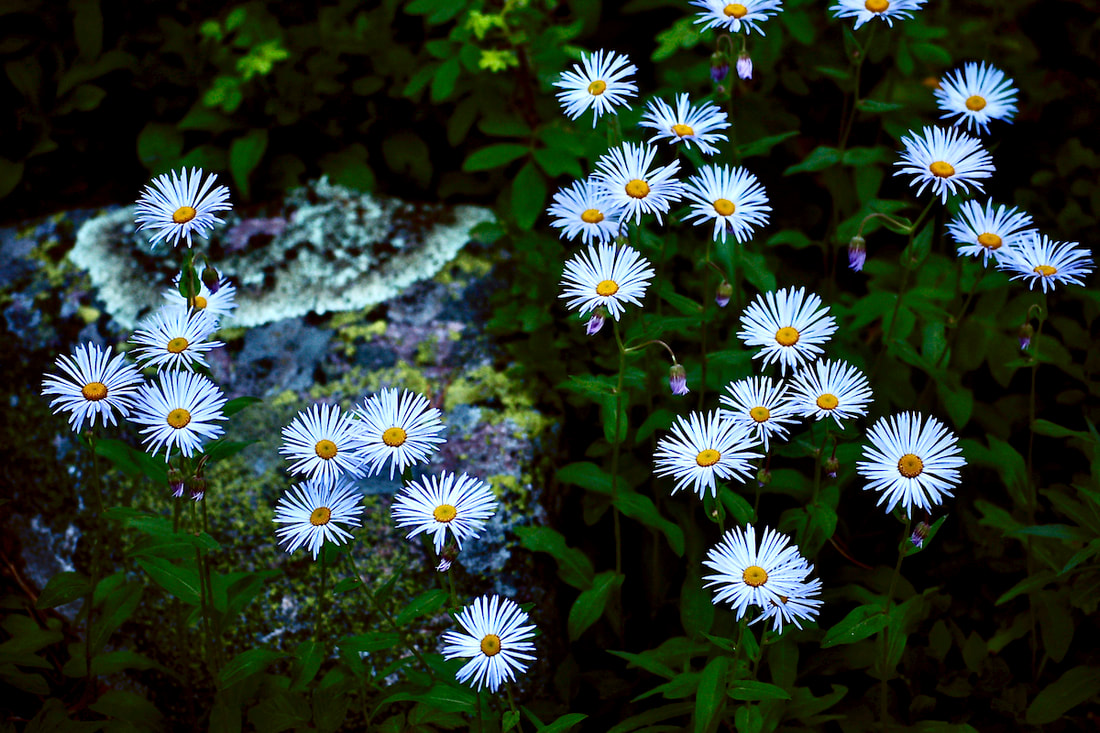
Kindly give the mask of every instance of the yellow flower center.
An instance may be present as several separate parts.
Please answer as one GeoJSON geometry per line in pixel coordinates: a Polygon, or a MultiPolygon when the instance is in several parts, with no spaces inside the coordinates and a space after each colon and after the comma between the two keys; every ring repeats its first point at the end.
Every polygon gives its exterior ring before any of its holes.
{"type": "Polygon", "coordinates": [[[177,337],[170,340],[167,345],[167,351],[174,354],[178,354],[186,350],[189,344],[185,338],[181,337],[177,337]]]}
{"type": "Polygon", "coordinates": [[[193,309],[200,310],[204,309],[207,305],[207,299],[200,295],[194,297],[191,303],[193,309]]]}
{"type": "Polygon", "coordinates": [[[949,178],[955,174],[955,170],[953,166],[944,161],[937,161],[930,164],[929,169],[934,176],[942,178],[949,178]]]}
{"type": "Polygon", "coordinates": [[[443,504],[433,509],[433,516],[436,521],[446,523],[454,519],[457,514],[457,510],[454,506],[447,504],[443,504]]]}
{"type": "Polygon", "coordinates": [[[589,84],[587,89],[590,94],[595,95],[600,95],[605,91],[607,86],[605,82],[601,80],[595,80],[589,84]]]}
{"type": "Polygon", "coordinates": [[[717,463],[720,459],[721,455],[718,451],[711,449],[705,449],[698,454],[696,460],[698,465],[702,467],[709,467],[717,463]]]}
{"type": "Polygon", "coordinates": [[[724,14],[728,17],[739,19],[748,13],[746,6],[738,3],[732,3],[725,6],[723,10],[724,14]]]}
{"type": "Polygon", "coordinates": [[[1002,238],[996,234],[986,232],[978,236],[977,241],[981,246],[991,250],[996,250],[1002,246],[1002,238]]]}
{"type": "Polygon", "coordinates": [[[390,447],[397,447],[403,444],[407,438],[407,434],[404,429],[395,426],[388,429],[383,433],[383,442],[390,447]]]}
{"type": "Polygon", "coordinates": [[[770,412],[765,406],[759,406],[752,408],[749,412],[750,416],[758,423],[763,423],[770,419],[770,412]]]}
{"type": "Polygon", "coordinates": [[[923,461],[917,456],[910,453],[902,456],[898,462],[898,470],[905,478],[913,478],[919,475],[923,470],[923,461]]]}
{"type": "Polygon", "coordinates": [[[888,0],[866,0],[864,4],[867,10],[872,13],[879,14],[884,12],[888,9],[890,4],[888,0]]]}
{"type": "Polygon", "coordinates": [[[746,584],[752,587],[758,587],[764,584],[768,578],[767,572],[761,567],[753,565],[746,568],[743,573],[743,579],[746,584]]]}
{"type": "Polygon", "coordinates": [[[310,514],[310,523],[314,526],[321,526],[327,524],[331,518],[331,510],[326,507],[318,507],[310,514]]]}
{"type": "Polygon", "coordinates": [[[483,654],[487,656],[494,656],[501,651],[501,645],[499,637],[494,634],[487,634],[481,641],[480,647],[483,654]]]}
{"type": "Polygon", "coordinates": [[[190,413],[186,409],[178,408],[169,412],[167,419],[167,424],[176,429],[180,429],[188,425],[191,419],[190,413]]]}
{"type": "Polygon", "coordinates": [[[638,179],[634,179],[625,184],[625,191],[631,198],[641,199],[646,197],[650,193],[650,188],[645,181],[638,179]]]}
{"type": "Polygon", "coordinates": [[[1036,273],[1040,274],[1041,276],[1048,277],[1053,275],[1057,273],[1057,269],[1055,267],[1048,265],[1038,265],[1032,270],[1036,273]]]}
{"type": "Polygon", "coordinates": [[[90,382],[82,387],[82,394],[85,399],[89,401],[98,401],[104,399],[107,395],[107,387],[101,382],[90,382]]]}
{"type": "Polygon", "coordinates": [[[322,439],[316,443],[315,448],[316,455],[323,459],[327,460],[332,458],[338,454],[338,447],[333,441],[326,439],[322,439]]]}
{"type": "Polygon", "coordinates": [[[831,410],[836,408],[838,404],[838,400],[836,396],[830,393],[824,393],[819,396],[816,401],[817,406],[824,410],[831,410]]]}
{"type": "Polygon", "coordinates": [[[618,292],[619,288],[618,284],[614,281],[610,280],[604,280],[597,284],[596,289],[597,294],[604,297],[608,297],[614,295],[618,292]]]}
{"type": "Polygon", "coordinates": [[[736,209],[735,205],[732,201],[722,198],[718,198],[713,204],[715,211],[721,216],[728,216],[733,214],[736,209]]]}
{"type": "Polygon", "coordinates": [[[596,209],[588,209],[582,212],[580,217],[583,222],[590,224],[597,224],[603,221],[605,217],[602,212],[596,209]]]}
{"type": "Polygon", "coordinates": [[[986,100],[983,97],[975,95],[968,98],[965,102],[966,109],[973,111],[981,111],[987,104],[986,100]]]}
{"type": "Polygon", "coordinates": [[[197,213],[195,209],[189,206],[182,206],[175,211],[172,216],[173,222],[177,224],[184,224],[191,221],[196,217],[197,213]]]}
{"type": "Polygon", "coordinates": [[[677,123],[673,125],[671,131],[679,137],[690,136],[694,135],[694,131],[693,128],[687,125],[677,123]]]}
{"type": "Polygon", "coordinates": [[[782,346],[792,346],[798,342],[800,335],[798,331],[792,327],[783,327],[777,331],[775,337],[777,342],[782,346]]]}

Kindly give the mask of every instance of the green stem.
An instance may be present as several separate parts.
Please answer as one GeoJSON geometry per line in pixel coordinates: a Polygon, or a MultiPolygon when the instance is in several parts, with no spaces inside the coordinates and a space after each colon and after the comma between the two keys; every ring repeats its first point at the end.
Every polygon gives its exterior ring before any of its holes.
{"type": "Polygon", "coordinates": [[[92,649],[91,645],[93,628],[95,591],[101,576],[102,543],[100,537],[105,509],[102,494],[103,489],[96,448],[96,433],[91,429],[87,435],[92,460],[93,494],[96,506],[91,528],[91,583],[85,600],[86,620],[85,654],[86,670],[86,685],[89,692],[95,689],[95,676],[92,671],[92,649]]]}
{"type": "MultiPolygon", "coordinates": [[[[710,268],[704,265],[703,298],[703,306],[700,323],[701,333],[701,376],[699,388],[698,405],[699,410],[703,410],[706,390],[708,365],[708,329],[707,318],[709,310],[710,300],[708,293],[710,289],[710,268]]],[[[712,239],[708,236],[706,243],[704,263],[710,263],[710,248],[712,239]]]]}
{"type": "Polygon", "coordinates": [[[618,494],[618,468],[621,442],[620,438],[621,430],[622,400],[624,388],[626,350],[622,341],[617,320],[612,320],[614,336],[619,352],[618,376],[615,397],[615,432],[612,443],[612,492],[613,516],[616,564],[616,573],[621,573],[622,567],[621,521],[617,504],[618,494]]]}
{"type": "MultiPolygon", "coordinates": [[[[882,677],[880,681],[880,722],[884,731],[887,729],[887,708],[888,688],[887,677],[889,673],[887,667],[889,663],[889,621],[880,633],[881,650],[881,669],[882,677]]],[[[893,596],[897,581],[900,576],[900,570],[905,554],[903,550],[905,539],[910,536],[911,518],[907,517],[902,539],[899,543],[898,557],[887,592],[884,614],[889,614],[892,607],[893,596]]]]}
{"type": "Polygon", "coordinates": [[[858,106],[860,99],[861,73],[862,67],[875,32],[876,24],[871,24],[865,43],[859,52],[859,57],[856,63],[854,85],[853,102],[838,143],[838,149],[842,154],[845,149],[853,126],[854,120],[858,113],[858,106]]]}
{"type": "Polygon", "coordinates": [[[420,653],[406,640],[403,632],[387,609],[378,603],[373,593],[365,581],[365,577],[360,572],[350,550],[344,555],[354,576],[358,579],[359,584],[367,598],[372,609],[381,616],[388,625],[391,631],[397,634],[405,647],[418,661],[431,677],[435,678],[435,672],[420,653]]]}
{"type": "Polygon", "coordinates": [[[1038,310],[1038,325],[1032,343],[1032,352],[1033,364],[1031,370],[1028,408],[1029,434],[1026,468],[1027,473],[1028,499],[1027,509],[1028,513],[1029,525],[1034,525],[1037,502],[1037,487],[1033,472],[1033,452],[1035,432],[1034,428],[1036,417],[1036,396],[1037,374],[1040,363],[1038,356],[1039,343],[1043,326],[1048,313],[1045,292],[1042,305],[1038,310]]]}
{"type": "Polygon", "coordinates": [[[323,542],[320,554],[320,586],[317,605],[314,638],[315,642],[322,643],[326,601],[327,567],[326,546],[323,542]]]}
{"type": "Polygon", "coordinates": [[[506,683],[505,686],[506,692],[510,710],[515,714],[517,721],[516,729],[518,733],[521,731],[521,724],[519,721],[519,713],[514,700],[512,689],[510,683],[506,683]]]}

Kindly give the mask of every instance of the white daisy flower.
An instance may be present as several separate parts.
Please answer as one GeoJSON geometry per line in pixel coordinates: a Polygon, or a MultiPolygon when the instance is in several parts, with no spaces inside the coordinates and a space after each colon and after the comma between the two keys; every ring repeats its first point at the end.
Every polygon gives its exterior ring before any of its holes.
{"type": "Polygon", "coordinates": [[[913,506],[930,512],[932,506],[941,503],[943,496],[952,496],[952,489],[958,484],[960,475],[957,469],[967,464],[957,445],[957,437],[935,418],[930,416],[923,424],[921,414],[907,412],[877,420],[868,433],[869,446],[864,447],[863,456],[868,460],[857,462],[857,472],[870,482],[863,489],[882,491],[878,504],[887,503],[886,512],[890,512],[900,502],[907,515],[911,516],[913,506]]]}
{"type": "Polygon", "coordinates": [[[567,189],[560,189],[554,196],[553,203],[548,210],[549,215],[556,218],[550,225],[562,229],[561,236],[572,240],[581,235],[583,244],[587,245],[593,240],[599,242],[610,242],[619,234],[621,207],[602,186],[592,181],[580,180],[567,189]]]}
{"type": "Polygon", "coordinates": [[[356,422],[337,405],[326,405],[314,404],[306,411],[299,412],[292,422],[282,429],[283,443],[279,452],[293,463],[287,470],[292,474],[303,474],[322,483],[332,483],[345,474],[352,477],[362,477],[366,469],[360,453],[363,445],[356,422]]]}
{"type": "Polygon", "coordinates": [[[565,71],[554,85],[562,89],[557,95],[566,115],[575,120],[589,108],[593,109],[593,128],[601,115],[611,112],[615,105],[629,107],[628,98],[637,95],[638,87],[628,78],[638,70],[629,60],[627,56],[601,50],[582,57],[582,64],[574,64],[572,71],[565,71]]]}
{"type": "Polygon", "coordinates": [[[390,479],[403,472],[407,466],[428,461],[431,455],[446,440],[438,435],[444,430],[440,410],[430,407],[425,396],[405,390],[401,393],[396,389],[385,389],[369,398],[356,412],[360,421],[357,430],[364,447],[358,452],[368,465],[368,475],[381,473],[386,463],[390,464],[390,479]]]}
{"type": "Polygon", "coordinates": [[[571,309],[579,308],[582,316],[602,306],[606,309],[616,321],[625,309],[623,304],[629,303],[640,307],[650,280],[656,275],[646,258],[628,245],[616,248],[613,244],[600,244],[596,246],[589,245],[587,252],[579,252],[565,263],[561,284],[563,291],[559,297],[569,299],[567,305],[571,309]]]}
{"type": "Polygon", "coordinates": [[[165,462],[169,460],[173,447],[189,457],[200,449],[207,440],[216,438],[223,433],[223,428],[215,422],[226,419],[222,410],[227,400],[215,383],[200,374],[182,371],[166,371],[159,374],[159,383],[146,384],[139,393],[130,421],[145,426],[140,431],[147,450],[154,456],[165,447],[165,462]]]}
{"type": "Polygon", "coordinates": [[[188,309],[189,307],[205,315],[211,323],[211,329],[215,331],[220,324],[222,318],[231,316],[232,312],[237,306],[235,299],[236,289],[226,277],[222,276],[218,279],[216,293],[212,291],[201,279],[204,268],[198,267],[196,271],[200,279],[200,285],[193,307],[189,305],[186,298],[179,293],[180,274],[177,274],[173,282],[173,288],[165,291],[163,296],[172,306],[183,309],[188,309]]]}
{"type": "Polygon", "coordinates": [[[703,578],[708,581],[704,586],[715,588],[712,603],[729,603],[739,619],[745,616],[750,606],[756,606],[769,616],[769,607],[772,601],[779,603],[806,593],[805,577],[814,569],[799,553],[797,546],[790,543],[790,538],[774,530],[765,529],[758,548],[754,526],[748,525],[744,531],[737,527],[726,532],[719,543],[710,549],[703,564],[716,572],[703,578]]]}
{"type": "Polygon", "coordinates": [[[754,31],[765,35],[759,24],[781,11],[781,0],[744,0],[738,3],[728,3],[723,0],[692,0],[692,4],[703,9],[703,13],[698,13],[694,23],[704,25],[704,29],[719,28],[730,33],[739,33],[743,27],[747,35],[754,31]]]}
{"type": "Polygon", "coordinates": [[[286,544],[285,550],[288,554],[303,546],[310,550],[315,561],[326,540],[338,545],[352,538],[352,534],[336,523],[354,527],[362,526],[359,517],[363,511],[360,494],[343,478],[328,482],[311,478],[287,491],[279,500],[275,509],[274,523],[280,526],[276,530],[278,542],[286,544]]]}
{"type": "Polygon", "coordinates": [[[511,600],[494,595],[477,598],[455,618],[464,631],[446,631],[442,637],[444,644],[441,651],[445,659],[464,658],[470,659],[455,676],[459,682],[468,682],[479,691],[484,687],[495,693],[503,682],[514,680],[516,672],[524,672],[536,657],[529,653],[535,650],[530,640],[534,638],[535,625],[527,625],[529,615],[511,600]]]}
{"type": "Polygon", "coordinates": [[[208,341],[213,327],[208,317],[200,311],[165,306],[151,317],[144,328],[137,330],[129,341],[136,346],[132,353],[142,368],[153,366],[159,371],[177,369],[192,371],[196,363],[203,367],[210,367],[202,354],[223,345],[221,341],[208,341]]]}
{"type": "Polygon", "coordinates": [[[966,124],[967,130],[975,133],[980,129],[983,133],[988,132],[989,120],[1004,120],[1010,123],[1016,111],[1015,103],[1017,92],[1010,79],[1006,78],[1004,73],[992,66],[970,62],[964,65],[963,70],[949,72],[934,92],[939,108],[945,112],[940,119],[947,119],[958,116],[953,125],[966,124]]]}
{"type": "Polygon", "coordinates": [[[866,415],[866,406],[872,401],[872,393],[866,376],[858,369],[842,360],[830,361],[818,361],[802,369],[793,377],[791,389],[791,408],[803,417],[819,420],[832,417],[841,428],[841,420],[866,415]]]}
{"type": "Polygon", "coordinates": [[[744,483],[754,470],[749,460],[763,457],[759,453],[749,450],[759,445],[750,428],[738,423],[721,419],[719,411],[689,413],[687,421],[679,415],[671,428],[671,434],[659,440],[655,456],[656,476],[673,476],[676,481],[672,494],[690,485],[701,499],[708,489],[712,497],[717,495],[716,479],[727,480],[732,478],[744,483]]]}
{"type": "Polygon", "coordinates": [[[55,413],[68,410],[70,428],[78,432],[87,418],[89,427],[94,427],[98,415],[103,426],[114,425],[116,410],[123,418],[127,417],[136,398],[137,390],[145,382],[137,368],[125,362],[125,354],[116,354],[112,360],[110,348],[102,349],[91,343],[77,345],[72,356],[60,355],[54,362],[67,376],[44,375],[42,390],[43,397],[56,396],[49,404],[55,413]]]}
{"type": "Polygon", "coordinates": [[[886,22],[891,28],[894,18],[913,18],[913,12],[920,9],[926,0],[838,0],[837,4],[829,8],[836,18],[856,17],[854,29],[858,29],[863,24],[876,17],[886,22]]]}
{"type": "Polygon", "coordinates": [[[597,162],[597,170],[591,177],[606,189],[617,204],[622,207],[622,221],[627,221],[632,218],[638,224],[642,215],[653,213],[661,223],[661,214],[668,211],[671,203],[681,199],[683,184],[673,177],[679,172],[679,160],[649,171],[657,150],[651,145],[634,145],[627,142],[600,157],[597,162]]]}
{"type": "Polygon", "coordinates": [[[721,419],[734,422],[750,430],[758,441],[762,442],[765,451],[769,451],[769,439],[774,434],[776,438],[786,439],[788,431],[784,423],[797,423],[787,394],[788,385],[782,382],[774,383],[771,378],[762,376],[748,378],[729,383],[725,389],[730,395],[721,395],[720,403],[728,408],[720,411],[721,419]]]}
{"type": "Polygon", "coordinates": [[[994,209],[991,199],[983,207],[973,199],[961,203],[958,214],[947,226],[948,231],[959,245],[957,252],[961,255],[981,257],[985,266],[992,256],[996,264],[1023,238],[1027,238],[1035,234],[1030,215],[1015,208],[1009,209],[1002,205],[994,209]]]}
{"type": "Polygon", "coordinates": [[[1018,241],[998,262],[998,268],[1012,274],[1011,280],[1026,279],[1031,290],[1036,282],[1041,283],[1044,293],[1059,283],[1085,285],[1083,278],[1094,270],[1090,250],[1075,242],[1056,242],[1037,232],[1033,232],[1018,241]]]}
{"type": "Polygon", "coordinates": [[[782,595],[777,599],[769,599],[763,609],[763,614],[754,619],[749,625],[770,619],[773,623],[773,630],[777,633],[782,633],[783,623],[792,623],[801,630],[801,620],[813,620],[817,615],[822,602],[819,598],[822,584],[819,578],[800,584],[792,593],[782,595]]]}
{"type": "Polygon", "coordinates": [[[894,164],[903,167],[893,175],[913,175],[911,186],[919,185],[917,192],[918,197],[929,185],[934,194],[939,194],[944,204],[950,194],[967,193],[971,187],[984,192],[983,186],[977,179],[990,177],[994,171],[992,160],[980,141],[967,135],[956,128],[925,127],[920,136],[911,131],[912,137],[905,137],[901,140],[905,148],[900,160],[894,164]]]}
{"type": "Polygon", "coordinates": [[[497,502],[489,484],[464,473],[460,476],[444,473],[439,477],[427,477],[420,483],[409,481],[395,497],[391,510],[396,526],[413,528],[405,538],[410,539],[423,532],[432,535],[436,553],[442,552],[448,529],[460,549],[464,540],[478,537],[487,520],[496,512],[497,502]]]}
{"type": "Polygon", "coordinates": [[[639,125],[657,130],[657,134],[649,142],[667,138],[671,144],[681,142],[688,148],[694,141],[703,153],[712,154],[720,151],[710,143],[727,140],[726,135],[712,131],[730,128],[726,113],[710,102],[704,102],[697,107],[692,107],[687,93],[681,93],[677,98],[675,112],[667,103],[660,99],[651,100],[647,105],[647,109],[639,125]]]}
{"type": "Polygon", "coordinates": [[[215,216],[216,212],[230,210],[229,189],[223,185],[212,189],[217,176],[213,173],[203,181],[203,170],[193,167],[189,176],[185,167],[177,176],[176,172],[159,176],[146,186],[137,202],[135,221],[139,224],[138,231],[148,227],[156,231],[150,243],[154,247],[162,238],[176,246],[181,239],[185,239],[188,247],[192,246],[192,232],[205,237],[214,225],[225,222],[215,216]]]}
{"type": "Polygon", "coordinates": [[[764,367],[778,360],[784,373],[816,358],[824,352],[820,345],[826,342],[837,329],[835,319],[828,315],[828,307],[820,309],[821,299],[815,294],[806,294],[804,288],[788,288],[758,295],[741,316],[742,331],[737,334],[748,347],[762,346],[764,350],[754,355],[753,359],[762,357],[764,367]]]}
{"type": "Polygon", "coordinates": [[[751,239],[754,227],[767,225],[771,209],[766,193],[756,176],[741,167],[732,168],[710,165],[700,169],[697,175],[689,178],[685,186],[685,196],[694,202],[688,220],[697,219],[696,225],[713,219],[713,240],[725,242],[727,233],[731,233],[740,244],[751,239]]]}

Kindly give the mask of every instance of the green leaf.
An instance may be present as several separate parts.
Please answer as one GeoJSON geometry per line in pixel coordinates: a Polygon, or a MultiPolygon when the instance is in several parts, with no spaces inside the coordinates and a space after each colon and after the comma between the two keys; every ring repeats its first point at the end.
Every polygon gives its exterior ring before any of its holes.
{"type": "Polygon", "coordinates": [[[301,691],[314,679],[325,657],[325,647],[311,639],[299,643],[295,649],[294,656],[296,660],[293,670],[293,677],[290,687],[291,691],[301,691]]]}
{"type": "Polygon", "coordinates": [[[250,199],[250,187],[249,178],[262,159],[268,143],[268,132],[265,128],[252,129],[246,134],[235,139],[230,146],[229,157],[229,167],[237,188],[245,199],[250,199]]]}
{"type": "Polygon", "coordinates": [[[0,200],[12,192],[22,179],[24,168],[24,162],[13,162],[0,156],[0,200]]]}
{"type": "Polygon", "coordinates": [[[765,137],[743,145],[738,146],[738,152],[741,158],[745,158],[754,156],[765,155],[776,145],[790,138],[798,135],[799,131],[789,131],[779,134],[765,137]]]}
{"type": "Polygon", "coordinates": [[[515,143],[496,143],[475,151],[468,156],[461,167],[464,172],[472,172],[492,169],[506,165],[511,162],[527,155],[530,151],[528,146],[515,143]]]}
{"type": "Polygon", "coordinates": [[[568,631],[570,640],[575,641],[593,624],[602,616],[608,600],[613,592],[617,591],[625,579],[624,575],[609,571],[604,571],[594,577],[591,588],[582,591],[571,608],[568,619],[568,631]]]}
{"type": "Polygon", "coordinates": [[[443,607],[448,599],[448,594],[440,589],[432,589],[420,594],[396,616],[396,625],[400,627],[419,617],[429,615],[443,607]]]}
{"type": "Polygon", "coordinates": [[[726,693],[726,678],[729,667],[729,657],[719,656],[713,658],[708,662],[701,675],[696,693],[695,716],[695,733],[705,733],[710,730],[724,708],[726,693]]]}
{"type": "Polygon", "coordinates": [[[40,609],[54,608],[85,596],[91,592],[91,584],[88,578],[79,572],[66,571],[58,573],[51,578],[35,602],[35,608],[40,609]]]}
{"type": "MultiPolygon", "coordinates": [[[[545,727],[540,729],[538,733],[562,733],[569,730],[588,717],[587,715],[578,713],[569,713],[561,716],[545,727]]],[[[526,707],[523,711],[527,712],[526,707]]]]}
{"type": "Polygon", "coordinates": [[[502,719],[502,733],[506,733],[516,727],[520,720],[520,713],[515,710],[508,710],[504,712],[502,719]]]}
{"type": "Polygon", "coordinates": [[[874,114],[888,112],[904,108],[906,106],[898,103],[884,102],[869,99],[862,99],[857,103],[857,108],[861,111],[874,114]]]}
{"type": "Polygon", "coordinates": [[[952,62],[952,57],[947,51],[940,47],[930,43],[913,43],[911,46],[912,53],[917,59],[931,65],[945,67],[950,66],[952,62]]]}
{"type": "Polygon", "coordinates": [[[400,638],[396,633],[388,632],[370,632],[363,634],[344,637],[337,642],[340,649],[358,653],[371,653],[390,649],[400,644],[400,638]]]}
{"type": "Polygon", "coordinates": [[[139,159],[152,173],[157,174],[165,172],[174,167],[182,151],[183,145],[183,136],[174,126],[161,123],[150,122],[146,124],[137,137],[137,151],[139,159]]]}
{"type": "Polygon", "coordinates": [[[248,407],[255,404],[264,402],[261,398],[252,396],[244,396],[233,399],[227,402],[223,408],[223,414],[228,418],[248,407]]]}
{"type": "MultiPolygon", "coordinates": [[[[693,712],[694,706],[693,702],[683,702],[670,704],[651,709],[633,716],[622,721],[607,731],[607,733],[631,733],[636,730],[647,729],[655,723],[661,722],[672,718],[685,717],[693,712]]],[[[661,731],[669,728],[660,728],[661,731]]]]}
{"type": "Polygon", "coordinates": [[[533,162],[529,161],[518,173],[512,185],[512,212],[521,229],[530,230],[534,225],[544,206],[547,193],[547,187],[543,176],[533,162]]]}
{"type": "Polygon", "coordinates": [[[249,446],[258,443],[258,440],[236,441],[228,441],[223,438],[219,438],[209,443],[203,448],[203,452],[208,456],[210,460],[220,460],[235,455],[239,453],[249,446]]]}
{"type": "Polygon", "coordinates": [[[784,175],[789,175],[800,172],[811,172],[823,170],[832,166],[840,161],[841,157],[840,153],[837,149],[825,146],[819,146],[812,151],[802,162],[789,167],[784,171],[784,175]]]}
{"type": "Polygon", "coordinates": [[[521,527],[515,529],[523,547],[529,550],[550,554],[557,561],[559,577],[568,584],[583,591],[592,587],[595,571],[589,558],[581,551],[567,546],[565,539],[560,533],[548,527],[521,527]]]}
{"type": "MultiPolygon", "coordinates": [[[[94,674],[109,675],[128,670],[145,670],[154,669],[164,671],[163,667],[148,657],[137,652],[126,650],[118,650],[97,655],[92,658],[92,670],[94,674]]],[[[64,667],[64,674],[71,677],[83,677],[86,673],[86,661],[82,653],[80,655],[71,657],[64,667]]]]}
{"type": "Polygon", "coordinates": [[[910,538],[903,538],[899,545],[899,552],[903,552],[906,557],[916,554],[920,552],[931,544],[943,523],[944,523],[949,515],[944,515],[936,520],[928,530],[921,545],[915,546],[910,538]]]}
{"type": "Polygon", "coordinates": [[[144,590],[144,585],[139,581],[126,582],[125,573],[116,573],[100,582],[95,591],[94,605],[101,606],[99,613],[94,617],[92,632],[89,639],[89,644],[93,655],[98,654],[111,636],[133,613],[140,603],[144,590]]]}
{"type": "Polygon", "coordinates": [[[154,705],[143,697],[131,692],[116,690],[108,690],[89,706],[90,709],[103,715],[121,720],[137,725],[158,728],[162,715],[154,705]]]}
{"type": "Polygon", "coordinates": [[[596,464],[589,462],[574,462],[563,467],[556,472],[555,477],[561,482],[577,486],[600,493],[610,495],[612,491],[612,477],[596,464]]]}
{"type": "Polygon", "coordinates": [[[457,56],[444,61],[435,71],[430,88],[430,98],[433,103],[440,103],[450,97],[454,90],[455,85],[461,70],[460,62],[457,56]]]}
{"type": "Polygon", "coordinates": [[[684,535],[682,529],[676,524],[662,517],[651,499],[646,496],[633,491],[622,490],[613,500],[613,504],[625,515],[640,522],[645,525],[663,533],[666,537],[672,550],[678,557],[682,557],[684,552],[684,535]]]}
{"type": "Polygon", "coordinates": [[[806,235],[799,231],[793,230],[785,230],[772,235],[766,242],[767,246],[782,244],[790,246],[796,249],[800,249],[811,246],[813,243],[806,235]]]}
{"type": "Polygon", "coordinates": [[[285,657],[285,654],[264,648],[254,648],[241,653],[228,662],[218,675],[217,684],[218,689],[223,690],[253,675],[263,671],[274,662],[285,657]]]}
{"type": "Polygon", "coordinates": [[[1035,433],[1056,438],[1077,438],[1088,441],[1093,438],[1086,432],[1072,430],[1041,418],[1035,420],[1032,426],[1035,433]]]}
{"type": "Polygon", "coordinates": [[[704,588],[702,579],[697,570],[692,569],[688,571],[681,589],[679,607],[682,625],[687,634],[704,634],[709,632],[714,623],[715,607],[712,601],[710,592],[704,588]]]}
{"type": "Polygon", "coordinates": [[[1031,725],[1045,725],[1055,722],[1071,709],[1100,695],[1100,667],[1080,665],[1069,670],[1039,693],[1026,710],[1026,722],[1031,725]]]}
{"type": "Polygon", "coordinates": [[[776,699],[781,700],[790,700],[791,696],[787,691],[777,685],[751,680],[737,680],[728,691],[729,696],[733,699],[741,701],[755,701],[776,699]]]}
{"type": "Polygon", "coordinates": [[[195,569],[180,567],[163,558],[147,557],[136,560],[137,565],[143,569],[156,583],[169,593],[188,605],[196,606],[200,605],[200,583],[198,573],[195,569]]]}
{"type": "Polygon", "coordinates": [[[863,166],[878,163],[883,163],[890,162],[895,155],[882,147],[855,147],[845,151],[843,155],[842,161],[844,165],[857,166],[863,166]]]}
{"type": "Polygon", "coordinates": [[[829,629],[822,640],[821,647],[826,648],[843,644],[848,644],[860,641],[878,632],[888,624],[889,618],[883,611],[881,604],[872,603],[860,606],[852,610],[845,618],[829,629]]]}
{"type": "Polygon", "coordinates": [[[681,17],[674,22],[671,27],[664,31],[657,33],[656,37],[657,47],[651,55],[651,61],[660,62],[670,57],[678,50],[682,48],[692,48],[698,43],[701,37],[701,32],[691,17],[681,17]]]}

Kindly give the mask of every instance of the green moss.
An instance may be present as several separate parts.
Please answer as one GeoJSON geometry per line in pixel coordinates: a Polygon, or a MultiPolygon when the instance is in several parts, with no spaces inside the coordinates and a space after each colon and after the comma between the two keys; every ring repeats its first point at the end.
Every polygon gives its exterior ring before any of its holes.
{"type": "Polygon", "coordinates": [[[415,357],[415,363],[420,366],[429,366],[433,365],[437,362],[438,346],[437,338],[433,335],[430,335],[418,344],[415,357]]]}
{"type": "Polygon", "coordinates": [[[472,405],[494,401],[498,401],[504,410],[486,412],[485,421],[494,425],[508,419],[522,431],[515,437],[522,438],[539,434],[553,422],[536,410],[534,396],[507,373],[485,365],[454,380],[448,387],[443,410],[448,411],[459,405],[472,405]]]}
{"type": "Polygon", "coordinates": [[[440,271],[434,278],[436,282],[448,285],[461,281],[480,278],[486,276],[491,270],[493,266],[489,260],[463,250],[454,259],[449,265],[440,271]]]}

